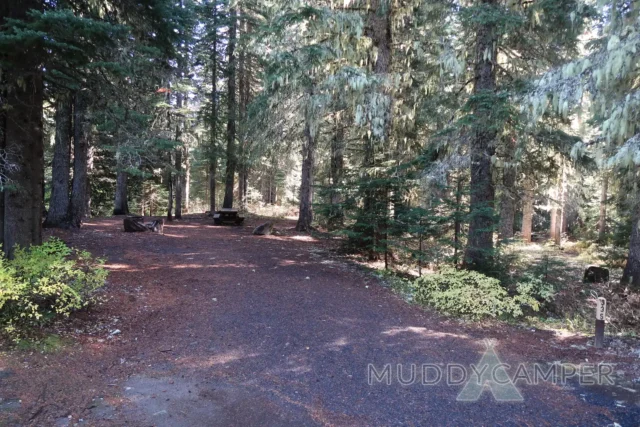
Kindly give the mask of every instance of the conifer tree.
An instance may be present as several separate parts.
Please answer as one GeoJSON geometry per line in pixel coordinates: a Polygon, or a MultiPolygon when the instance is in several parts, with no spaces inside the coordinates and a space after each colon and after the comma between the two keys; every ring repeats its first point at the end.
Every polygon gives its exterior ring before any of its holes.
{"type": "Polygon", "coordinates": [[[26,247],[40,244],[42,239],[41,222],[43,209],[42,188],[44,178],[42,120],[43,98],[44,92],[42,71],[39,60],[43,50],[38,46],[31,50],[13,50],[23,43],[25,35],[13,30],[14,20],[32,21],[37,18],[31,12],[42,9],[42,3],[36,0],[4,1],[0,7],[0,23],[4,31],[0,40],[0,73],[2,73],[2,98],[0,129],[0,153],[2,157],[0,204],[0,242],[5,253],[11,257],[16,246],[26,247]]]}
{"type": "Polygon", "coordinates": [[[573,157],[577,157],[589,149],[593,151],[597,159],[604,168],[613,168],[622,172],[623,181],[629,188],[625,202],[631,227],[628,257],[622,281],[640,289],[640,206],[638,194],[638,166],[640,162],[640,138],[637,127],[640,98],[637,87],[638,69],[638,56],[635,52],[640,46],[640,13],[634,1],[611,1],[603,10],[604,34],[600,41],[591,45],[591,50],[583,57],[556,68],[543,75],[536,83],[528,98],[530,115],[535,121],[549,111],[566,116],[576,107],[582,106],[587,95],[590,100],[589,107],[595,122],[599,125],[600,137],[588,146],[583,141],[576,143],[572,151],[573,157]]]}
{"type": "Polygon", "coordinates": [[[229,2],[228,18],[229,24],[227,46],[227,56],[228,60],[226,73],[227,81],[227,119],[226,142],[226,160],[225,183],[225,190],[223,204],[223,208],[233,208],[235,175],[237,166],[236,141],[236,117],[237,113],[236,90],[236,55],[237,19],[235,7],[229,2]]]}

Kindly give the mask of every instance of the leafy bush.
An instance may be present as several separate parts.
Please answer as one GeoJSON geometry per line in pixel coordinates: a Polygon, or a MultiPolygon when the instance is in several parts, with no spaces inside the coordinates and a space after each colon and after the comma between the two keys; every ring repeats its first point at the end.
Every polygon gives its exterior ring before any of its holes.
{"type": "Polygon", "coordinates": [[[522,306],[528,306],[537,311],[539,307],[538,301],[529,293],[531,287],[519,286],[512,296],[501,284],[499,280],[474,271],[458,270],[448,267],[436,274],[423,276],[415,281],[416,289],[415,300],[420,303],[429,305],[447,314],[465,316],[477,319],[489,317],[508,316],[517,317],[523,315],[522,306]]]}
{"type": "Polygon", "coordinates": [[[545,275],[537,275],[529,273],[525,273],[520,277],[518,278],[516,288],[519,294],[528,295],[543,303],[548,303],[552,301],[556,293],[556,286],[545,279],[545,275]]]}
{"type": "Polygon", "coordinates": [[[14,259],[10,260],[0,256],[0,326],[10,335],[17,335],[26,328],[43,325],[60,315],[67,316],[74,311],[85,307],[92,302],[96,290],[103,286],[108,272],[100,266],[105,262],[100,259],[93,259],[88,252],[71,249],[58,239],[52,239],[39,246],[34,246],[27,249],[16,248],[14,259]]]}

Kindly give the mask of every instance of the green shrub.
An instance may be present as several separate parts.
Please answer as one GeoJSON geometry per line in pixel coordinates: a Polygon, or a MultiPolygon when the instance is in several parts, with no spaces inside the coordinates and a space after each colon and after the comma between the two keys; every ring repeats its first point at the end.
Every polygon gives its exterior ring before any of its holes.
{"type": "Polygon", "coordinates": [[[516,288],[518,293],[524,295],[528,295],[543,303],[548,303],[552,301],[556,293],[556,286],[552,283],[546,280],[544,275],[538,275],[530,273],[525,273],[518,278],[516,288]]]}
{"type": "Polygon", "coordinates": [[[538,301],[529,293],[527,287],[518,290],[512,295],[503,287],[498,279],[489,277],[475,271],[459,270],[448,267],[435,274],[423,276],[415,281],[416,289],[415,300],[420,303],[428,305],[446,314],[462,316],[478,319],[489,317],[517,317],[523,315],[522,306],[528,306],[537,311],[539,307],[538,301]]]}
{"type": "Polygon", "coordinates": [[[10,260],[0,256],[0,327],[10,335],[16,336],[29,327],[42,326],[57,316],[68,316],[71,312],[85,307],[92,302],[96,290],[103,286],[108,272],[101,265],[105,262],[100,259],[93,259],[88,252],[71,249],[58,239],[54,238],[39,246],[34,246],[27,249],[16,248],[14,259],[10,260]]]}

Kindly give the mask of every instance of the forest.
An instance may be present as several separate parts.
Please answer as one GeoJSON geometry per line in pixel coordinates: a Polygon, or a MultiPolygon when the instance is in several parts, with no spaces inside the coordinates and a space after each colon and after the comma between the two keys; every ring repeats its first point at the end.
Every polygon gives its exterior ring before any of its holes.
{"type": "Polygon", "coordinates": [[[330,3],[188,2],[28,1],[4,2],[2,39],[2,244],[7,255],[16,244],[24,247],[41,242],[41,223],[46,227],[80,227],[85,217],[133,212],[179,218],[186,212],[270,205],[299,207],[297,230],[312,230],[316,225],[343,234],[354,248],[374,259],[399,251],[427,264],[440,261],[488,271],[499,242],[547,233],[559,246],[564,236],[629,249],[622,281],[640,287],[637,192],[638,137],[637,132],[637,6],[632,2],[535,1],[429,2],[349,2],[341,6],[330,3]],[[416,247],[418,239],[436,248],[437,255],[416,247]]]}
{"type": "MultiPolygon", "coordinates": [[[[0,327],[15,343],[42,326],[95,304],[93,296],[117,271],[109,254],[78,238],[102,231],[103,219],[121,228],[122,219],[135,215],[164,221],[167,253],[178,252],[188,237],[199,246],[201,235],[189,235],[194,217],[212,227],[214,213],[235,209],[254,226],[266,220],[287,224],[283,235],[324,241],[335,255],[367,267],[406,299],[464,319],[562,319],[563,325],[592,334],[592,313],[597,296],[609,300],[608,325],[617,333],[636,334],[640,329],[640,2],[636,0],[194,0],[3,0],[0,6],[0,246],[0,327]]],[[[93,236],[111,248],[112,231],[93,236]]],[[[235,228],[213,227],[225,240],[235,228]]],[[[249,245],[239,254],[262,250],[249,245]]]]}
{"type": "Polygon", "coordinates": [[[632,1],[586,2],[571,0],[509,1],[323,2],[188,1],[32,1],[3,2],[0,42],[2,79],[0,243],[10,259],[15,248],[42,244],[42,228],[79,228],[87,217],[136,214],[180,220],[185,213],[235,209],[297,215],[296,231],[325,231],[342,240],[346,250],[391,265],[430,269],[446,266],[461,267],[499,277],[508,262],[504,249],[511,243],[547,240],[558,248],[570,240],[598,254],[597,262],[624,269],[619,283],[637,292],[640,287],[640,238],[638,102],[638,5],[632,1]]]}

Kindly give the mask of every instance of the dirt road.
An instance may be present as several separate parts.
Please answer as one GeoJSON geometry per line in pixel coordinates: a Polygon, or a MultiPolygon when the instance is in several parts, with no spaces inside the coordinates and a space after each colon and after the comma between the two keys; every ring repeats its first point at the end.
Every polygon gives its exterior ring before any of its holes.
{"type": "Polygon", "coordinates": [[[482,340],[496,339],[495,352],[509,365],[567,361],[598,362],[604,356],[596,350],[582,347],[586,339],[560,339],[551,333],[507,326],[490,327],[447,320],[403,301],[369,275],[326,255],[326,244],[288,230],[292,223],[278,223],[285,236],[251,236],[252,223],[242,227],[213,227],[204,219],[192,218],[165,226],[165,235],[122,233],[120,219],[93,219],[80,232],[56,232],[69,243],[106,258],[110,274],[103,304],[77,318],[67,327],[68,343],[56,352],[25,351],[4,353],[0,360],[0,418],[6,425],[269,426],[337,425],[344,426],[493,425],[638,425],[640,419],[639,393],[565,386],[546,382],[533,386],[518,384],[522,402],[496,402],[488,389],[475,403],[455,401],[465,383],[425,385],[418,378],[413,385],[401,385],[396,376],[397,364],[407,368],[403,374],[409,382],[411,365],[456,363],[466,367],[479,362],[486,348],[482,340]],[[383,381],[368,385],[369,364],[380,370],[387,364],[392,366],[391,385],[383,381]]]}

